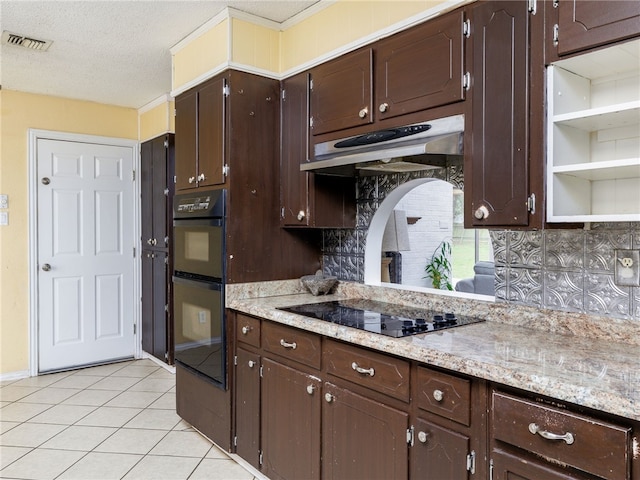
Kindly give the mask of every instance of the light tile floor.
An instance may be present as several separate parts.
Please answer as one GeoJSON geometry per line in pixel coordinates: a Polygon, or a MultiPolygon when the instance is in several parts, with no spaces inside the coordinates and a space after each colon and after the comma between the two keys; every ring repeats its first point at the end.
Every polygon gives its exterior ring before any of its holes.
{"type": "Polygon", "coordinates": [[[134,480],[233,480],[254,480],[258,477],[228,456],[181,419],[175,412],[175,375],[148,359],[144,359],[87,368],[0,383],[0,479],[63,480],[97,480],[119,479],[134,480]]]}

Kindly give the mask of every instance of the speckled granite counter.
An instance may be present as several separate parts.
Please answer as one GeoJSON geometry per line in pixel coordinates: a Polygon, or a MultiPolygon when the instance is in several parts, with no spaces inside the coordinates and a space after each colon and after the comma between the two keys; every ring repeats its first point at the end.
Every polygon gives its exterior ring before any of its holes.
{"type": "Polygon", "coordinates": [[[485,301],[340,282],[334,294],[322,297],[315,297],[305,292],[297,280],[228,285],[226,293],[227,307],[242,312],[391,354],[551,397],[640,421],[640,322],[619,320],[524,307],[485,301]],[[281,307],[324,301],[337,298],[365,298],[485,318],[485,322],[442,331],[401,338],[392,338],[277,310],[281,307]]]}

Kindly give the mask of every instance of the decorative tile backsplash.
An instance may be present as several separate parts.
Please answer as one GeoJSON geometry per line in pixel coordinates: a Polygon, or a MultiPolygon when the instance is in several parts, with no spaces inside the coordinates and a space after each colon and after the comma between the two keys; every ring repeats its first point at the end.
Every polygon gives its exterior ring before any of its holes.
{"type": "MultiPolygon", "coordinates": [[[[591,229],[559,229],[536,231],[491,230],[496,270],[496,301],[565,311],[587,313],[618,318],[640,320],[640,287],[618,286],[614,284],[614,271],[615,249],[640,249],[640,223],[592,223],[591,229]]],[[[359,177],[356,190],[357,216],[356,229],[323,230],[323,268],[326,273],[348,281],[364,282],[364,254],[368,227],[375,212],[388,193],[403,183],[416,178],[436,178],[448,181],[458,188],[463,188],[462,166],[451,167],[417,172],[359,177]]]]}

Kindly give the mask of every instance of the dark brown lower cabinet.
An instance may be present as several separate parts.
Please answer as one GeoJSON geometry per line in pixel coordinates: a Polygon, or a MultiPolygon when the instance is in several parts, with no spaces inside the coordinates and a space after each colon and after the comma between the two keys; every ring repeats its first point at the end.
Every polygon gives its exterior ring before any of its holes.
{"type": "Polygon", "coordinates": [[[262,441],[263,459],[262,472],[272,480],[283,479],[293,480],[298,479],[312,480],[320,478],[320,429],[322,400],[320,379],[314,376],[281,364],[268,358],[263,358],[263,367],[261,393],[262,407],[262,441]]]}
{"type": "Polygon", "coordinates": [[[391,407],[330,383],[324,383],[324,401],[322,415],[322,478],[327,479],[372,480],[405,479],[408,475],[408,455],[407,432],[409,425],[409,417],[407,413],[391,407]]]}
{"type": "Polygon", "coordinates": [[[235,392],[236,424],[235,439],[236,453],[258,470],[260,466],[260,374],[261,356],[238,347],[236,354],[236,377],[235,392]]]}
{"type": "Polygon", "coordinates": [[[159,251],[143,250],[141,259],[142,281],[142,347],[145,352],[149,353],[165,362],[169,362],[168,323],[168,305],[170,282],[167,263],[168,257],[166,252],[159,251]]]}
{"type": "MultiPolygon", "coordinates": [[[[494,450],[491,455],[492,460],[491,463],[492,474],[491,479],[497,480],[586,480],[586,477],[565,474],[557,471],[533,460],[513,455],[500,450],[494,450]]],[[[444,478],[459,478],[457,477],[441,477],[444,478]]]]}
{"type": "Polygon", "coordinates": [[[466,461],[470,446],[470,440],[467,436],[427,421],[423,419],[416,419],[414,423],[414,444],[411,449],[410,478],[415,479],[448,479],[465,480],[469,478],[470,473],[466,467],[466,461]]]}

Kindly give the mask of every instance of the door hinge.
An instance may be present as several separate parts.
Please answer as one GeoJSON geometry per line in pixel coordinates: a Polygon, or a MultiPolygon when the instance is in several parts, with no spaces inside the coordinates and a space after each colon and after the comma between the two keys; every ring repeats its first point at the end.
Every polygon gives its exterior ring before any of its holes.
{"type": "Polygon", "coordinates": [[[466,468],[471,474],[475,474],[475,458],[476,456],[475,451],[472,450],[467,456],[466,459],[466,468]]]}
{"type": "Polygon", "coordinates": [[[135,170],[132,170],[132,181],[135,181],[136,179],[136,174],[135,170]]]}
{"type": "Polygon", "coordinates": [[[229,85],[225,84],[223,87],[223,92],[222,92],[224,97],[228,97],[230,94],[230,89],[229,85]]]}
{"type": "Polygon", "coordinates": [[[311,78],[309,82],[309,89],[312,90],[313,90],[313,79],[311,78]]]}
{"type": "Polygon", "coordinates": [[[471,87],[471,83],[470,72],[466,72],[463,76],[462,82],[464,90],[469,90],[471,87]]]}
{"type": "Polygon", "coordinates": [[[309,127],[312,128],[313,128],[314,124],[314,121],[313,117],[310,117],[309,122],[309,127]]]}
{"type": "Polygon", "coordinates": [[[227,164],[225,164],[222,170],[223,176],[227,177],[229,174],[229,165],[227,164]]]}
{"type": "Polygon", "coordinates": [[[165,188],[163,192],[165,196],[168,196],[169,192],[169,189],[167,188],[165,188]]]}
{"type": "Polygon", "coordinates": [[[412,424],[407,430],[406,435],[406,439],[408,445],[409,443],[409,447],[414,445],[414,438],[415,428],[412,424]]]}
{"type": "Polygon", "coordinates": [[[133,326],[133,334],[136,335],[137,333],[137,324],[134,323],[133,326]]]}
{"type": "Polygon", "coordinates": [[[259,377],[262,378],[263,378],[263,365],[261,365],[259,371],[259,377]]]}
{"type": "Polygon", "coordinates": [[[281,99],[284,101],[286,98],[286,91],[284,88],[281,92],[281,99]]]}
{"type": "Polygon", "coordinates": [[[233,444],[236,448],[238,443],[237,439],[237,436],[234,436],[233,443],[233,444]]]}
{"type": "Polygon", "coordinates": [[[164,355],[165,360],[167,361],[169,357],[168,352],[165,352],[164,355]]]}
{"type": "Polygon", "coordinates": [[[528,10],[531,14],[535,15],[537,11],[537,0],[528,0],[528,10]]]}
{"type": "MultiPolygon", "coordinates": [[[[165,246],[168,246],[169,242],[169,237],[167,236],[164,237],[164,242],[165,246]]],[[[165,257],[165,263],[168,264],[168,257],[165,257]]]]}
{"type": "Polygon", "coordinates": [[[471,28],[470,21],[471,20],[467,19],[463,22],[463,35],[467,38],[469,38],[471,34],[471,28]]]}
{"type": "Polygon", "coordinates": [[[169,305],[167,304],[165,304],[164,308],[165,312],[167,312],[168,314],[169,310],[169,305]]]}
{"type": "Polygon", "coordinates": [[[167,148],[168,148],[169,145],[168,140],[164,140],[164,147],[167,148]]]}
{"type": "Polygon", "coordinates": [[[136,258],[136,247],[133,247],[133,258],[136,258]]]}
{"type": "Polygon", "coordinates": [[[493,460],[494,459],[490,459],[489,470],[489,480],[493,480],[494,465],[493,460]]]}
{"type": "Polygon", "coordinates": [[[237,366],[238,364],[238,358],[236,354],[234,357],[234,366],[237,366]]]}
{"type": "Polygon", "coordinates": [[[554,24],[553,29],[553,38],[552,36],[554,46],[557,46],[559,42],[559,26],[558,24],[554,24]]]}
{"type": "Polygon", "coordinates": [[[285,217],[285,207],[281,207],[281,219],[284,219],[285,217]]]}
{"type": "Polygon", "coordinates": [[[174,175],[173,180],[175,185],[177,182],[177,175],[174,175]]]}
{"type": "Polygon", "coordinates": [[[536,204],[536,198],[535,193],[532,193],[527,199],[526,206],[527,204],[527,211],[531,213],[531,214],[535,214],[536,204]]]}
{"type": "Polygon", "coordinates": [[[176,117],[177,115],[177,111],[174,107],[173,114],[173,116],[176,117]]]}
{"type": "Polygon", "coordinates": [[[259,465],[262,465],[263,463],[263,453],[260,449],[259,454],[259,465]]]}

